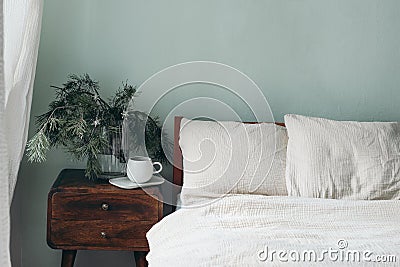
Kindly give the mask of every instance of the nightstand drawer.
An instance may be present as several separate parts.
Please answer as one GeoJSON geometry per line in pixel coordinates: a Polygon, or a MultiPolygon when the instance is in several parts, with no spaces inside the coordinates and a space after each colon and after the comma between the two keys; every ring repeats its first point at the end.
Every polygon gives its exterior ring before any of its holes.
{"type": "Polygon", "coordinates": [[[74,221],[52,220],[51,223],[52,232],[49,238],[49,245],[53,247],[68,246],[72,246],[76,248],[89,246],[94,248],[98,247],[98,249],[112,248],[128,250],[131,248],[147,248],[148,244],[146,238],[146,233],[152,227],[154,223],[143,221],[139,222],[123,221],[105,221],[100,220],[84,221],[74,221]]]}
{"type": "Polygon", "coordinates": [[[79,194],[75,193],[57,192],[52,196],[51,204],[52,208],[51,217],[53,219],[72,220],[80,220],[84,221],[91,220],[122,220],[143,221],[157,222],[159,219],[159,205],[157,200],[145,194],[141,195],[118,194],[102,193],[92,194],[94,193],[83,193],[79,194]]]}

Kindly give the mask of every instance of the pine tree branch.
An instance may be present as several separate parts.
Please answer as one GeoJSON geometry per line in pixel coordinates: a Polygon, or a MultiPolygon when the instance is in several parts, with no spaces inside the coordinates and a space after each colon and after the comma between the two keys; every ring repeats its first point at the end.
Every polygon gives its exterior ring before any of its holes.
{"type": "MultiPolygon", "coordinates": [[[[132,99],[136,96],[136,87],[124,82],[111,99],[104,100],[100,95],[98,82],[91,79],[88,74],[80,75],[70,75],[66,83],[61,86],[49,86],[56,89],[56,99],[49,104],[49,111],[37,117],[36,122],[38,126],[37,132],[30,140],[27,145],[28,160],[43,162],[46,158],[46,154],[50,147],[64,146],[76,159],[87,159],[86,175],[89,179],[97,177],[101,171],[99,160],[97,155],[103,153],[110,153],[123,160],[122,143],[117,139],[122,137],[122,124],[126,118],[125,114],[132,99]]],[[[161,142],[163,134],[157,118],[153,118],[142,112],[134,111],[131,118],[132,132],[132,147],[137,147],[145,140],[149,156],[162,161],[166,158],[161,142]],[[144,129],[143,133],[140,129],[144,129]]]]}

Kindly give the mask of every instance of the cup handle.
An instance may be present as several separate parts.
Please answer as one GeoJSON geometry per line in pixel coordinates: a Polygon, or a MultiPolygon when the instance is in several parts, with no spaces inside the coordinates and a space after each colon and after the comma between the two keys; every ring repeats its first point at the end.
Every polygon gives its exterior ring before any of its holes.
{"type": "Polygon", "coordinates": [[[159,162],[154,162],[153,165],[159,165],[160,168],[158,168],[160,169],[152,173],[155,174],[160,173],[161,172],[163,168],[161,163],[159,162]]]}

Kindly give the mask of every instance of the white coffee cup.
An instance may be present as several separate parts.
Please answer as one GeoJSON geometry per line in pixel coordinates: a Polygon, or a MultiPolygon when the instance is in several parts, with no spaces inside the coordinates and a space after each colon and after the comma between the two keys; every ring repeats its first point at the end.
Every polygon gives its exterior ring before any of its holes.
{"type": "Polygon", "coordinates": [[[158,173],[162,171],[162,164],[158,162],[153,163],[151,159],[149,157],[137,156],[136,156],[129,159],[127,165],[127,175],[130,180],[136,183],[141,184],[146,182],[150,180],[154,174],[158,173]],[[153,171],[153,165],[159,165],[159,170],[155,171],[153,171]]]}

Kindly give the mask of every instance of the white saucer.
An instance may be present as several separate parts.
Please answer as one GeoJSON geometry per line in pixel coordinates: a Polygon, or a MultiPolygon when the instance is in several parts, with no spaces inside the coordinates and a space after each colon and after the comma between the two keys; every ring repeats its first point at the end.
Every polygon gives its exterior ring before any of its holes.
{"type": "Polygon", "coordinates": [[[140,184],[133,182],[127,177],[122,177],[111,179],[110,178],[109,183],[120,188],[127,189],[132,189],[141,187],[145,187],[159,185],[163,183],[164,183],[165,179],[161,177],[157,176],[152,176],[152,177],[148,182],[140,184]]]}

